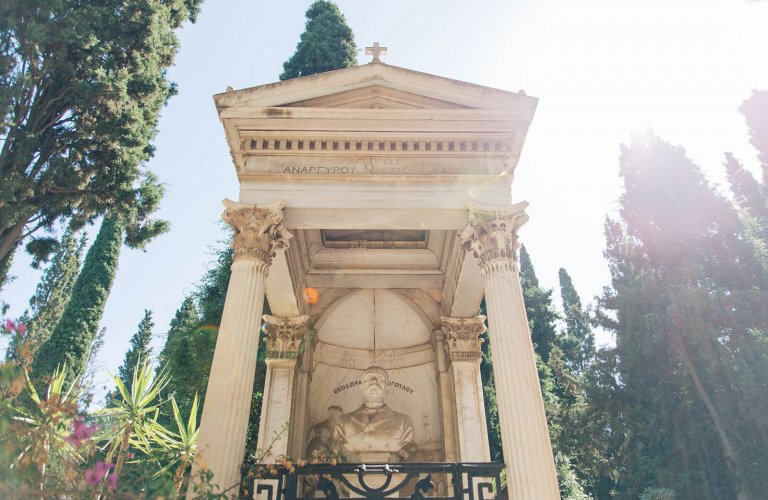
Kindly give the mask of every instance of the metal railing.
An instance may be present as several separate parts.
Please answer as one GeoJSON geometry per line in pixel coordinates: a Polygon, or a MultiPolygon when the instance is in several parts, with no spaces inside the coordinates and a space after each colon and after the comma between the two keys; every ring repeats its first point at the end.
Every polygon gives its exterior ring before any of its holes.
{"type": "Polygon", "coordinates": [[[251,498],[261,500],[299,500],[319,498],[360,498],[373,499],[396,498],[427,498],[435,500],[475,500],[506,499],[505,491],[501,486],[501,472],[505,466],[497,463],[399,463],[395,464],[309,464],[301,466],[253,465],[244,466],[239,498],[251,498]]]}

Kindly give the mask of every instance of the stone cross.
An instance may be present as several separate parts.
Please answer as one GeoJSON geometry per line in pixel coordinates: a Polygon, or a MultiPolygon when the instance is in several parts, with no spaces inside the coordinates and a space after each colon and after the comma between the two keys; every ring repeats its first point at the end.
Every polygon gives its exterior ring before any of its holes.
{"type": "Polygon", "coordinates": [[[373,58],[371,62],[381,62],[379,55],[387,55],[387,47],[380,47],[378,42],[374,42],[372,47],[365,47],[365,55],[373,55],[373,58]]]}

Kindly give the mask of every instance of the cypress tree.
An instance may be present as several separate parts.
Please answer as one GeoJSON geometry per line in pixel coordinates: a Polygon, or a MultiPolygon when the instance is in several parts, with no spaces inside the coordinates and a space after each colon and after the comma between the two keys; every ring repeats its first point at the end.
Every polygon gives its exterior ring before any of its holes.
{"type": "Polygon", "coordinates": [[[150,344],[152,337],[154,325],[151,310],[145,310],[144,315],[138,326],[136,333],[131,337],[129,350],[126,352],[124,360],[118,371],[118,376],[122,380],[126,387],[131,387],[133,374],[136,367],[141,363],[147,360],[151,354],[151,349],[150,344]]]}
{"type": "Polygon", "coordinates": [[[41,380],[53,373],[57,367],[66,364],[70,379],[84,370],[87,357],[96,334],[117,268],[119,253],[123,238],[123,223],[118,215],[110,215],[104,219],[97,236],[87,254],[82,269],[73,286],[71,299],[66,307],[61,319],[46,342],[41,345],[33,364],[33,372],[36,379],[41,380]]]}
{"type": "Polygon", "coordinates": [[[606,222],[607,251],[613,283],[601,300],[602,325],[616,334],[616,365],[625,403],[613,421],[624,420],[626,440],[620,466],[626,472],[618,486],[626,495],[637,496],[650,486],[668,488],[685,498],[753,498],[768,489],[765,476],[758,471],[766,469],[768,393],[764,375],[768,370],[768,349],[765,343],[768,297],[758,289],[764,286],[764,277],[748,243],[738,216],[728,201],[712,190],[696,165],[686,158],[683,151],[654,137],[637,138],[622,149],[621,172],[626,187],[620,203],[621,221],[606,222]]]}
{"type": "Polygon", "coordinates": [[[749,130],[750,142],[758,153],[758,158],[760,162],[762,173],[762,183],[764,187],[768,186],[768,90],[759,91],[755,90],[750,97],[741,106],[739,110],[745,118],[749,130]]]}
{"type": "Polygon", "coordinates": [[[581,373],[586,369],[595,353],[595,340],[587,313],[582,307],[581,300],[574,287],[570,276],[564,268],[560,268],[558,273],[565,324],[565,331],[560,341],[564,357],[569,369],[575,373],[581,373]]]}
{"type": "Polygon", "coordinates": [[[546,290],[541,288],[526,248],[522,246],[519,253],[520,273],[520,278],[532,339],[536,351],[546,365],[549,360],[550,352],[557,342],[557,334],[556,323],[558,316],[552,303],[552,290],[546,290]]]}
{"type": "MultiPolygon", "coordinates": [[[[140,166],[150,158],[159,115],[163,106],[175,91],[175,85],[167,79],[167,70],[172,64],[179,44],[175,31],[187,20],[194,20],[201,0],[162,0],[101,2],[4,0],[0,6],[0,134],[3,138],[0,161],[3,178],[0,190],[0,269],[6,256],[31,234],[49,229],[57,222],[66,221],[79,228],[108,211],[127,212],[139,201],[133,184],[141,178],[140,166]]],[[[52,248],[51,239],[38,237],[29,249],[39,257],[52,248]]]]}
{"type": "MultiPolygon", "coordinates": [[[[29,355],[33,357],[39,347],[50,337],[51,333],[60,320],[70,299],[74,283],[80,270],[81,260],[86,240],[84,236],[79,239],[68,229],[63,235],[60,243],[48,266],[43,273],[34,293],[29,302],[30,308],[26,311],[21,321],[27,324],[29,335],[29,355]]],[[[17,354],[14,336],[9,346],[8,358],[15,358],[17,354]]]]}
{"type": "Polygon", "coordinates": [[[124,241],[129,247],[143,249],[150,240],[168,230],[168,221],[152,219],[152,215],[158,208],[164,189],[153,174],[146,172],[141,183],[135,189],[137,202],[127,211],[111,213],[103,219],[99,232],[87,254],[82,269],[73,286],[71,299],[66,308],[61,319],[49,338],[41,347],[33,365],[34,377],[38,380],[42,380],[53,373],[57,367],[65,363],[70,377],[84,372],[88,356],[98,328],[117,268],[120,249],[124,241]]]}
{"type": "Polygon", "coordinates": [[[727,178],[746,228],[746,235],[753,247],[756,256],[763,268],[764,274],[768,276],[768,91],[753,91],[751,97],[744,102],[739,109],[744,116],[749,130],[750,141],[757,151],[763,179],[757,180],[751,172],[745,169],[739,161],[732,155],[727,153],[725,163],[727,178]]]}
{"type": "Polygon", "coordinates": [[[284,72],[279,76],[280,80],[285,80],[352,66],[356,65],[356,47],[352,30],[346,23],[344,16],[333,2],[322,0],[317,0],[307,9],[305,30],[301,35],[296,51],[290,59],[283,64],[284,72]]]}
{"type": "Polygon", "coordinates": [[[12,278],[9,274],[12,265],[13,259],[13,255],[15,251],[15,246],[8,254],[3,257],[0,257],[0,291],[1,293],[12,278]]]}
{"type": "MultiPolygon", "coordinates": [[[[165,391],[169,395],[173,396],[178,405],[182,415],[189,415],[195,393],[200,388],[193,384],[188,384],[189,377],[200,371],[196,369],[189,369],[194,366],[192,358],[191,341],[200,325],[200,319],[192,297],[186,297],[171,321],[164,346],[159,356],[158,370],[167,370],[169,381],[165,391]]],[[[173,420],[173,416],[169,409],[164,407],[163,423],[170,425],[173,420]]]]}

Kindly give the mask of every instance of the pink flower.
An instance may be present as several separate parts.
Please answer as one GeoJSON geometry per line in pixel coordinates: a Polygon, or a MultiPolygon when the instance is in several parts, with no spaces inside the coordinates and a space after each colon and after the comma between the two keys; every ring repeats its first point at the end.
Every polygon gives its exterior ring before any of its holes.
{"type": "Polygon", "coordinates": [[[27,330],[27,326],[22,323],[18,324],[14,322],[14,321],[10,319],[6,319],[3,323],[3,329],[8,333],[15,333],[13,332],[19,333],[22,337],[26,335],[27,330]]]}
{"type": "Polygon", "coordinates": [[[115,490],[117,489],[117,482],[118,478],[116,474],[111,474],[107,479],[107,481],[110,487],[110,489],[115,490]]]}
{"type": "Polygon", "coordinates": [[[6,319],[3,325],[3,326],[7,333],[15,332],[17,328],[16,324],[10,319],[6,319]]]}
{"type": "MultiPolygon", "coordinates": [[[[106,476],[110,469],[114,468],[114,464],[106,464],[102,461],[98,461],[95,465],[93,469],[89,469],[85,471],[85,479],[87,484],[92,487],[98,485],[101,481],[106,476]]],[[[113,483],[116,485],[117,478],[115,476],[111,476],[108,480],[111,487],[113,483]]]]}
{"type": "Polygon", "coordinates": [[[73,431],[71,435],[64,438],[66,442],[74,446],[80,446],[84,440],[88,439],[98,430],[98,426],[94,424],[92,425],[86,425],[83,420],[83,416],[78,416],[73,421],[73,431]]]}

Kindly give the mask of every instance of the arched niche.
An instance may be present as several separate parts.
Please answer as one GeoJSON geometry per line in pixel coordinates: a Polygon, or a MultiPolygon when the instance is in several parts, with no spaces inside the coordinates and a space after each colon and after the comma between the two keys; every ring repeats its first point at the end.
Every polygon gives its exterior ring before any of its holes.
{"type": "Polygon", "coordinates": [[[311,436],[311,426],[326,419],[329,406],[340,406],[344,412],[355,411],[363,402],[357,385],[361,372],[370,366],[381,366],[388,371],[390,386],[384,402],[392,409],[410,416],[415,428],[417,445],[423,450],[438,457],[441,452],[441,420],[439,410],[434,351],[431,342],[433,323],[425,312],[413,301],[394,291],[379,289],[360,289],[346,294],[327,307],[315,323],[315,334],[310,395],[308,407],[309,427],[306,431],[311,436]]]}

